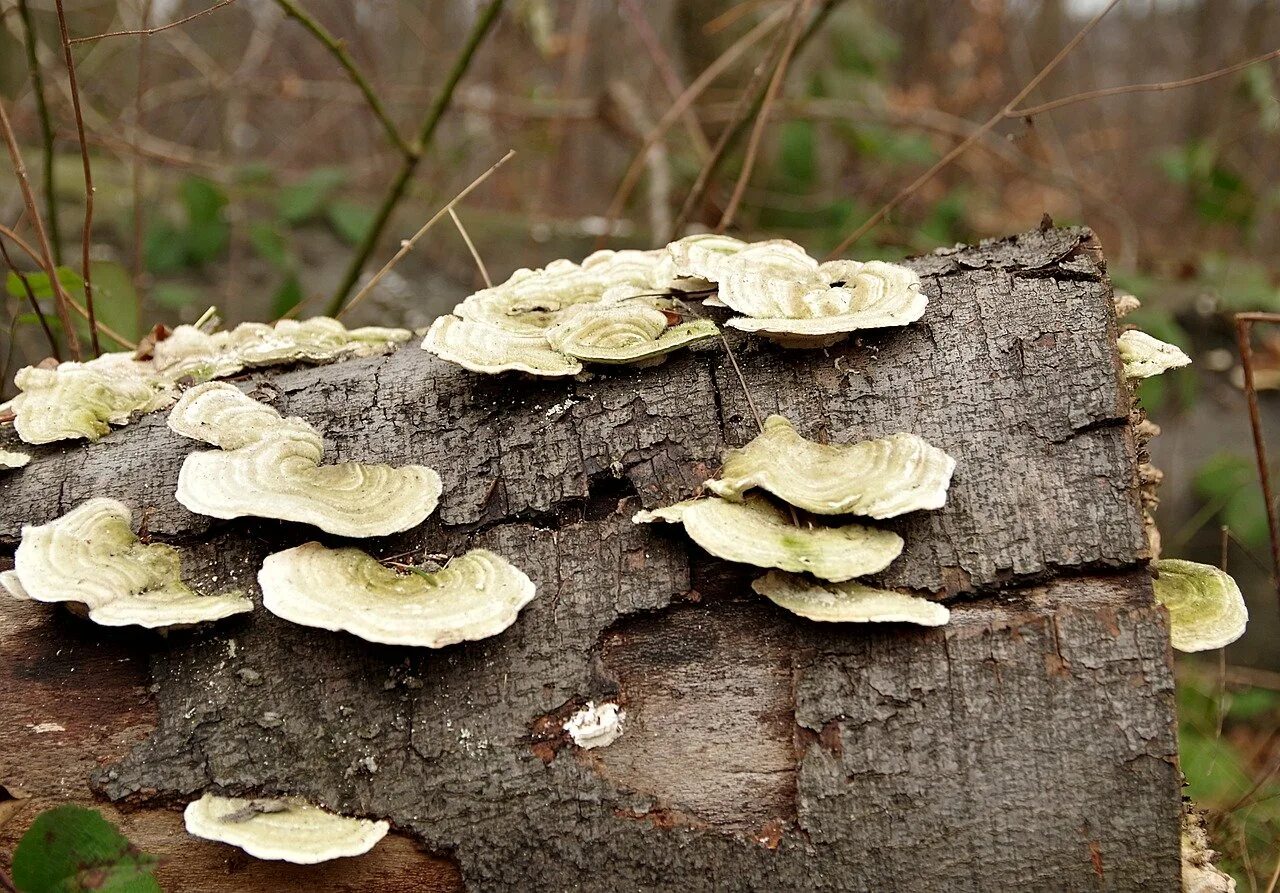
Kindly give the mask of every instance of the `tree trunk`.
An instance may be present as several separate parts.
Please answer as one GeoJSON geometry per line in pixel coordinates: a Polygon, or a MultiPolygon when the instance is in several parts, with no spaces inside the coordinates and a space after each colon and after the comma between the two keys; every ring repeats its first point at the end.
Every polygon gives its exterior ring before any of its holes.
{"type": "MultiPolygon", "coordinates": [[[[386,357],[251,378],[253,394],[323,430],[330,459],[430,464],[446,483],[441,510],[419,530],[365,544],[376,554],[494,548],[529,573],[540,594],[500,637],[435,651],[380,646],[287,623],[264,611],[169,637],[96,627],[43,606],[9,601],[0,606],[1,783],[32,795],[0,831],[3,852],[41,807],[60,800],[97,801],[141,847],[168,858],[160,874],[171,890],[268,890],[286,883],[338,890],[661,889],[933,891],[1178,889],[1180,804],[1171,667],[1165,614],[1152,603],[1128,388],[1120,373],[1111,290],[1097,243],[1086,229],[1042,231],[913,260],[931,301],[922,322],[825,351],[782,351],[757,340],[735,339],[746,382],[760,411],[787,414],[807,436],[846,441],[910,430],[949,452],[959,463],[946,508],[889,522],[908,546],[876,583],[935,594],[952,604],[952,623],[939,629],[814,624],[788,615],[750,592],[751,570],[711,559],[673,527],[632,525],[632,512],[689,497],[715,470],[722,450],[755,434],[748,402],[718,343],[676,356],[663,366],[553,382],[475,376],[410,346],[386,357]],[[183,836],[179,807],[205,790],[300,795],[343,812],[391,819],[400,833],[367,856],[307,869],[259,863],[228,847],[183,836]],[[582,751],[557,734],[563,718],[588,700],[618,700],[628,712],[623,736],[611,746],[582,751]]],[[[43,450],[25,471],[0,480],[0,544],[11,553],[23,522],[46,522],[96,494],[126,501],[155,538],[187,546],[191,577],[231,579],[256,595],[255,574],[266,554],[316,537],[316,531],[273,521],[218,522],[189,514],[172,498],[178,467],[195,444],[170,433],[156,413],[92,445],[43,450]]]]}

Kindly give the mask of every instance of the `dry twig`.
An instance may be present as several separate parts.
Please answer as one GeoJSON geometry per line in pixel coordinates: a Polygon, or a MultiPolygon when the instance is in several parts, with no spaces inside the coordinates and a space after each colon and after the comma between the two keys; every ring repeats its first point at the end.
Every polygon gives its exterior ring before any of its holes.
{"type": "Polygon", "coordinates": [[[465,243],[477,267],[486,286],[491,288],[493,284],[490,275],[484,262],[469,234],[452,205],[448,209],[448,213],[465,243]]]}
{"type": "Polygon", "coordinates": [[[1254,444],[1254,448],[1268,524],[1273,565],[1273,581],[1280,599],[1280,526],[1271,480],[1265,440],[1261,425],[1259,407],[1255,383],[1251,334],[1253,323],[1280,323],[1280,314],[1275,313],[1254,312],[1235,314],[1236,336],[1243,369],[1244,387],[1254,444]]]}
{"type": "Polygon", "coordinates": [[[62,251],[55,186],[54,153],[54,131],[44,91],[43,75],[38,60],[35,28],[27,0],[18,0],[17,8],[24,27],[24,44],[41,133],[42,145],[42,182],[49,233],[54,259],[57,264],[62,264],[62,251]]]}
{"type": "Polygon", "coordinates": [[[25,273],[16,266],[10,256],[4,242],[0,239],[0,255],[9,269],[19,280],[33,312],[40,324],[48,341],[52,356],[60,362],[61,358],[60,348],[44,314],[40,308],[32,287],[25,273]]]}
{"type": "Polygon", "coordinates": [[[69,40],[69,44],[76,44],[95,41],[108,38],[134,35],[149,36],[181,25],[211,13],[236,1],[234,0],[219,0],[221,1],[205,9],[183,18],[158,27],[116,31],[82,37],[69,40]]]}

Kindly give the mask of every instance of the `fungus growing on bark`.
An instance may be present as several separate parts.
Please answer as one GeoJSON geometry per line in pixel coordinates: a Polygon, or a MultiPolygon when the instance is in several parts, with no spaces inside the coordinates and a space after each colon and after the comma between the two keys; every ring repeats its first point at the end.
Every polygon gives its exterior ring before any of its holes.
{"type": "Polygon", "coordinates": [[[0,471],[19,469],[26,466],[31,460],[31,455],[23,452],[15,451],[9,451],[0,449],[0,471]]]}
{"type": "Polygon", "coordinates": [[[52,368],[25,367],[16,374],[14,380],[20,392],[11,402],[15,429],[22,440],[28,443],[40,444],[69,439],[87,439],[95,441],[110,431],[111,425],[126,425],[134,414],[153,411],[171,405],[176,397],[172,384],[152,373],[149,364],[133,360],[130,354],[110,353],[85,362],[64,362],[52,368]]]}
{"type": "Polygon", "coordinates": [[[563,727],[575,745],[583,749],[591,749],[608,746],[616,741],[622,734],[626,712],[615,703],[603,702],[598,705],[591,700],[584,707],[574,713],[564,722],[563,727]]]}
{"type": "Polygon", "coordinates": [[[1169,612],[1171,642],[1174,648],[1187,653],[1223,648],[1243,635],[1248,621],[1248,612],[1242,593],[1231,576],[1211,565],[1176,559],[1162,559],[1152,563],[1158,574],[1153,583],[1155,597],[1169,612]]]}
{"type": "Polygon", "coordinates": [[[576,305],[563,312],[560,321],[546,331],[546,341],[557,351],[580,360],[604,364],[629,364],[653,360],[686,346],[717,337],[720,329],[711,320],[701,319],[669,327],[667,315],[637,294],[634,288],[611,289],[600,303],[576,305]]]}
{"type": "Polygon", "coordinates": [[[179,474],[176,497],[183,506],[196,513],[223,519],[253,516],[307,523],[339,536],[364,537],[388,535],[415,527],[436,509],[441,491],[440,475],[428,467],[411,465],[400,467],[352,462],[322,466],[323,440],[317,431],[300,418],[283,418],[273,408],[252,399],[230,384],[209,382],[187,390],[169,415],[168,424],[176,433],[214,445],[220,449],[191,453],[185,460],[179,474]]]}
{"type": "Polygon", "coordinates": [[[1118,348],[1123,366],[1125,376],[1130,379],[1144,379],[1159,375],[1168,370],[1187,366],[1193,361],[1177,346],[1159,340],[1143,332],[1136,330],[1127,330],[1118,337],[1118,348]]]}
{"type": "Polygon", "coordinates": [[[198,595],[181,580],[181,558],[178,549],[162,544],[142,544],[132,530],[129,508],[114,499],[94,498],[46,525],[24,525],[20,544],[15,552],[15,569],[0,576],[0,580],[14,597],[49,603],[63,602],[84,606],[91,621],[108,626],[134,625],[155,628],[192,625],[252,610],[252,602],[236,590],[208,596],[198,595]]]}
{"type": "Polygon", "coordinates": [[[549,345],[543,332],[517,333],[486,323],[447,315],[435,319],[422,343],[422,348],[445,360],[458,364],[471,371],[486,374],[516,371],[536,376],[549,377],[571,376],[583,371],[579,361],[555,350],[549,345]]]}
{"type": "Polygon", "coordinates": [[[641,511],[632,516],[635,523],[662,521],[683,524],[687,534],[707,552],[730,561],[796,572],[807,572],[826,580],[841,581],[883,570],[900,554],[904,544],[902,538],[890,531],[856,525],[829,527],[798,527],[781,511],[763,499],[749,497],[740,504],[716,498],[686,501],[652,511],[641,511]]]}
{"type": "Polygon", "coordinates": [[[795,506],[817,514],[854,514],[883,519],[918,510],[936,509],[943,506],[956,461],[914,434],[902,433],[854,444],[824,445],[803,438],[785,417],[774,415],[765,420],[763,432],[742,448],[728,451],[719,479],[706,481],[707,487],[726,500],[740,501],[744,492],[759,487],[795,506]]]}
{"type": "Polygon", "coordinates": [[[790,612],[812,620],[826,622],[901,622],[929,626],[941,626],[948,622],[951,613],[945,606],[921,597],[867,586],[854,581],[835,583],[815,581],[800,575],[772,571],[753,582],[752,589],[790,612]]]}
{"type": "Polygon", "coordinates": [[[189,804],[184,811],[184,821],[187,832],[194,836],[232,845],[259,859],[285,861],[297,864],[313,864],[366,853],[388,833],[390,823],[340,816],[294,798],[278,800],[257,800],[223,797],[207,793],[200,799],[189,804]]]}
{"type": "Polygon", "coordinates": [[[520,610],[536,595],[536,587],[526,575],[501,556],[481,548],[457,557],[439,571],[397,573],[357,548],[330,549],[313,542],[268,556],[258,576],[266,609],[293,623],[336,631],[345,631],[372,642],[433,648],[495,636],[513,624],[520,610]]]}

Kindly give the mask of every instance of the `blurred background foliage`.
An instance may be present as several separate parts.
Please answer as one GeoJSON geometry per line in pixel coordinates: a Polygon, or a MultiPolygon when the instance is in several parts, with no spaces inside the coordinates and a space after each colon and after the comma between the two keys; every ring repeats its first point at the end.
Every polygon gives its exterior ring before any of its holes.
{"type": "MultiPolygon", "coordinates": [[[[1280,311],[1280,67],[1273,60],[1191,88],[1107,97],[1000,124],[854,246],[852,256],[891,258],[1032,228],[1046,212],[1058,223],[1086,223],[1099,233],[1115,283],[1144,302],[1131,321],[1193,354],[1195,368],[1144,383],[1143,402],[1164,431],[1150,450],[1166,475],[1158,517],[1167,555],[1220,563],[1223,524],[1231,530],[1227,557],[1252,606],[1251,632],[1225,656],[1180,665],[1183,757],[1193,796],[1214,811],[1216,838],[1245,889],[1274,889],[1280,837],[1280,620],[1267,568],[1267,529],[1242,401],[1230,314],[1244,309],[1280,311]]],[[[321,312],[403,159],[330,52],[270,0],[241,0],[153,36],[113,36],[74,47],[97,191],[92,237],[97,314],[123,340],[136,341],[156,322],[191,321],[215,303],[227,322],[321,312]]],[[[643,176],[615,220],[607,214],[624,172],[682,89],[782,4],[781,0],[511,0],[477,54],[370,263],[373,270],[428,216],[511,147],[519,153],[461,206],[461,215],[494,276],[605,246],[659,246],[759,65],[769,65],[781,29],[749,48],[643,156],[643,176]]],[[[797,54],[776,105],[734,229],[744,236],[787,236],[822,255],[1004,104],[1101,6],[1100,0],[842,0],[797,54]]],[[[1123,0],[1027,101],[1031,104],[1106,86],[1167,81],[1215,70],[1280,46],[1280,5],[1271,0],[1123,0]]],[[[343,43],[404,135],[414,133],[479,11],[475,0],[307,0],[304,9],[343,43]]],[[[457,231],[441,225],[363,303],[354,320],[421,326],[481,283],[457,231]]],[[[52,0],[28,0],[55,138],[52,166],[64,284],[83,300],[78,261],[84,195],[79,155],[52,0]]],[[[40,125],[17,0],[0,3],[0,93],[11,112],[34,183],[44,178],[40,125]]],[[[194,0],[66,0],[73,36],[162,25],[212,5],[194,0]]],[[[20,279],[9,274],[0,337],[5,395],[16,367],[43,359],[49,347],[20,279]]],[[[1280,453],[1280,332],[1259,328],[1256,341],[1265,426],[1280,453]]],[[[744,165],[743,139],[732,145],[690,223],[714,226],[744,165]]],[[[0,222],[22,229],[23,201],[7,168],[0,172],[0,222]]],[[[52,309],[48,277],[27,276],[43,313],[52,309]]]]}

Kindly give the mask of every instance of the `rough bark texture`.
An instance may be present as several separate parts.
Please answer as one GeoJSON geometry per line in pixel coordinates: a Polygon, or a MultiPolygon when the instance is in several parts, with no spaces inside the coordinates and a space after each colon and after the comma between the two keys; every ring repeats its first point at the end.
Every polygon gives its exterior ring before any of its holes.
{"type": "MultiPolygon", "coordinates": [[[[1167,630],[1147,579],[1129,395],[1119,373],[1111,292],[1090,233],[1058,229],[918,259],[931,304],[922,323],[824,352],[789,352],[741,340],[738,351],[759,409],[787,413],[805,433],[838,441],[913,430],[958,459],[948,507],[895,523],[908,548],[881,580],[959,602],[946,629],[830,628],[794,619],[751,594],[747,570],[707,558],[673,529],[632,526],[632,511],[689,496],[715,469],[722,448],[749,440],[755,426],[739,385],[718,347],[687,353],[660,367],[553,384],[475,377],[410,346],[389,357],[254,378],[254,394],[319,426],[333,458],[432,464],[446,480],[442,510],[418,531],[368,544],[377,554],[457,552],[480,544],[509,555],[539,586],[539,596],[499,638],[424,654],[291,625],[263,611],[204,630],[161,638],[91,629],[32,605],[3,608],[4,652],[35,656],[0,670],[0,708],[22,741],[0,760],[0,780],[45,797],[83,797],[83,770],[105,757],[93,783],[129,821],[159,816],[204,789],[299,793],[344,811],[388,817],[436,855],[395,850],[387,859],[418,889],[471,889],[1176,890],[1179,803],[1167,630]],[[609,748],[580,752],[558,733],[563,718],[587,700],[618,699],[628,710],[626,733],[609,748]],[[49,735],[63,735],[80,761],[59,786],[23,756],[48,751],[49,735]],[[74,699],[101,679],[105,698],[129,692],[116,706],[74,699]],[[42,722],[64,724],[66,732],[35,734],[42,722]]],[[[151,534],[193,547],[191,576],[233,577],[252,591],[262,557],[315,534],[271,521],[214,522],[188,514],[171,497],[178,467],[194,445],[169,433],[159,414],[92,445],[50,450],[0,485],[0,541],[12,547],[23,521],[46,521],[92,495],[113,494],[145,513],[151,534]]],[[[245,876],[225,883],[245,890],[265,881],[245,876]]],[[[169,853],[208,851],[169,839],[169,853]]]]}

